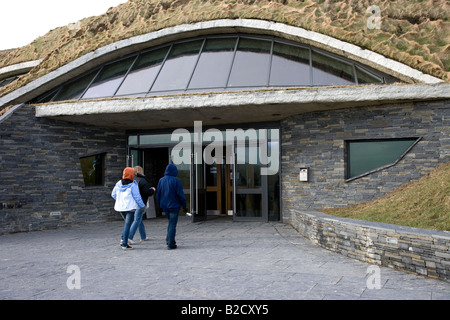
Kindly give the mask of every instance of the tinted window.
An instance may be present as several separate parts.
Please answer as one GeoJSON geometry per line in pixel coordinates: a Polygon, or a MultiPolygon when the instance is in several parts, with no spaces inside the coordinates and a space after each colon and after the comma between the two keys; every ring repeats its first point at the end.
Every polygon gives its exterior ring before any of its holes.
{"type": "Polygon", "coordinates": [[[326,55],[314,51],[312,52],[313,80],[313,85],[346,85],[355,83],[353,72],[353,66],[342,61],[338,60],[326,55]]]}
{"type": "Polygon", "coordinates": [[[223,39],[208,39],[206,42],[201,54],[196,68],[189,86],[190,89],[201,88],[225,87],[230,70],[237,38],[225,38],[223,39]]]}
{"type": "Polygon", "coordinates": [[[157,75],[170,47],[165,47],[157,50],[151,51],[140,55],[138,59],[134,64],[131,70],[122,84],[117,93],[117,95],[122,95],[142,93],[147,93],[150,89],[157,75]]]}
{"type": "Polygon", "coordinates": [[[79,99],[87,87],[95,76],[99,70],[95,70],[87,75],[71,83],[65,85],[58,93],[55,97],[53,101],[71,100],[75,100],[79,99]]]}
{"type": "Polygon", "coordinates": [[[229,80],[228,86],[233,87],[263,86],[267,86],[268,82],[271,42],[269,41],[254,39],[240,38],[229,80]]]}
{"type": "Polygon", "coordinates": [[[358,80],[358,84],[364,84],[379,83],[383,83],[382,79],[370,74],[367,72],[363,70],[358,67],[356,67],[356,73],[358,80]]]}
{"type": "Polygon", "coordinates": [[[163,66],[159,75],[151,91],[185,90],[194,68],[203,40],[197,40],[193,41],[176,44],[173,46],[166,61],[163,66]]]}
{"type": "Polygon", "coordinates": [[[274,44],[272,61],[270,83],[271,86],[293,86],[310,85],[310,58],[309,49],[302,48],[275,42],[274,44]]]}
{"type": "Polygon", "coordinates": [[[105,154],[98,154],[92,156],[84,157],[80,158],[80,163],[85,186],[100,186],[104,184],[104,160],[105,154]]]}
{"type": "Polygon", "coordinates": [[[122,80],[132,63],[136,57],[134,56],[129,58],[115,62],[105,66],[96,78],[92,84],[83,96],[83,99],[95,98],[100,97],[109,97],[114,95],[122,80]]]}
{"type": "Polygon", "coordinates": [[[348,171],[347,178],[350,178],[362,175],[376,169],[395,163],[418,139],[404,139],[402,140],[392,140],[370,141],[353,141],[347,143],[348,165],[348,171]]]}

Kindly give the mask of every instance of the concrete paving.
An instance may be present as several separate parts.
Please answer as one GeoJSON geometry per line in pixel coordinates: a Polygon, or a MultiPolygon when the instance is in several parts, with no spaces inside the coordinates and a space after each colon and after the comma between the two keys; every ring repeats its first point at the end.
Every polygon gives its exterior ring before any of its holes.
{"type": "Polygon", "coordinates": [[[165,243],[167,220],[163,218],[144,220],[150,240],[136,245],[129,251],[120,250],[119,242],[123,225],[121,221],[62,229],[5,235],[0,236],[0,299],[8,300],[99,299],[235,300],[316,300],[329,299],[373,300],[384,299],[445,300],[450,299],[450,283],[426,278],[382,267],[378,269],[369,264],[350,259],[316,246],[298,234],[291,226],[280,223],[234,222],[227,218],[213,218],[201,223],[191,223],[187,217],[180,217],[177,235],[178,250],[167,250],[165,243]]]}

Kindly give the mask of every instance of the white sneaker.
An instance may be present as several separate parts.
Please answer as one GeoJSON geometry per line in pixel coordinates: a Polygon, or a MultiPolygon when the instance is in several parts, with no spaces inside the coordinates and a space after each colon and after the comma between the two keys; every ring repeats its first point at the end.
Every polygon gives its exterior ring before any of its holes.
{"type": "Polygon", "coordinates": [[[141,239],[140,242],[149,241],[150,240],[147,236],[145,239],[141,239]]]}
{"type": "MultiPolygon", "coordinates": [[[[132,241],[134,240],[128,239],[128,244],[133,244],[134,245],[139,243],[132,241]]],[[[120,245],[124,244],[123,243],[123,240],[120,240],[120,245]]]]}

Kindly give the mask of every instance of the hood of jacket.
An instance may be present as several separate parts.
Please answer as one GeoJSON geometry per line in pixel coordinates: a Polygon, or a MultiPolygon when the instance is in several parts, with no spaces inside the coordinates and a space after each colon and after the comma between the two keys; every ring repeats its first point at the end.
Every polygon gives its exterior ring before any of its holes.
{"type": "Polygon", "coordinates": [[[120,191],[125,191],[127,189],[132,187],[134,181],[132,180],[126,179],[122,179],[118,182],[118,186],[120,189],[120,191]]]}
{"type": "Polygon", "coordinates": [[[166,168],[165,172],[165,176],[171,176],[176,177],[178,173],[178,169],[177,168],[174,164],[169,164],[166,168]]]}

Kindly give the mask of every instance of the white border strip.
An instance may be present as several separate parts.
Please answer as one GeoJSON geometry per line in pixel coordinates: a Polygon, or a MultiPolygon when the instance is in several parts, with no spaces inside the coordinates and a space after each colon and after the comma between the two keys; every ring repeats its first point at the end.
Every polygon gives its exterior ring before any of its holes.
{"type": "Polygon", "coordinates": [[[252,19],[223,19],[175,26],[122,40],[116,42],[97,49],[51,72],[0,98],[0,107],[9,104],[11,102],[49,82],[82,66],[92,60],[109,54],[117,50],[129,48],[165,37],[190,32],[227,28],[237,28],[275,33],[281,33],[296,37],[358,57],[363,61],[367,61],[368,65],[378,65],[382,68],[387,68],[397,73],[421,83],[435,83],[444,82],[443,80],[423,73],[399,62],[393,60],[376,53],[325,35],[298,27],[290,26],[281,23],[252,19]]]}
{"type": "Polygon", "coordinates": [[[32,60],[34,61],[29,61],[16,64],[7,66],[2,68],[0,68],[0,79],[4,79],[10,77],[8,76],[12,76],[23,73],[23,72],[27,72],[41,63],[42,60],[32,60]]]}

